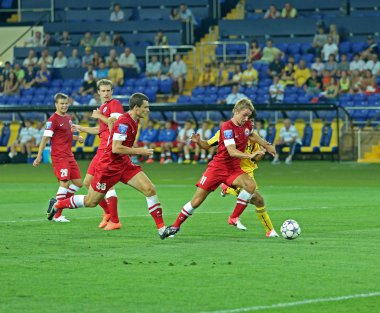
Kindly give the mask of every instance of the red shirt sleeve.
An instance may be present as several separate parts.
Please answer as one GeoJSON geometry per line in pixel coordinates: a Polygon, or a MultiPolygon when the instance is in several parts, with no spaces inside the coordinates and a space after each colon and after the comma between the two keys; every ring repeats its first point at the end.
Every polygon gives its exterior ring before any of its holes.
{"type": "Polygon", "coordinates": [[[113,100],[111,103],[110,110],[110,115],[111,117],[113,113],[117,113],[122,114],[124,113],[124,110],[121,103],[117,100],[113,100]]]}

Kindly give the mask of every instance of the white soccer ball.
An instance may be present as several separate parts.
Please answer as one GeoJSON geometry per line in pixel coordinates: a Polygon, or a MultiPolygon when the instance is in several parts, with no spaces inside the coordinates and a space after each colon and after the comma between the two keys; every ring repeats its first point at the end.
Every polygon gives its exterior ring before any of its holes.
{"type": "Polygon", "coordinates": [[[282,224],[281,229],[281,233],[284,238],[290,240],[296,239],[300,234],[301,233],[301,229],[298,223],[294,220],[287,220],[282,224]]]}

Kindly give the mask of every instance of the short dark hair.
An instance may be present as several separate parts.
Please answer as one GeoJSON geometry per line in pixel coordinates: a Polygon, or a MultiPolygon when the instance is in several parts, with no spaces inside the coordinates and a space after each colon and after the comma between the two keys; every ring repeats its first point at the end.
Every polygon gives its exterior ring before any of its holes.
{"type": "Polygon", "coordinates": [[[69,97],[65,94],[63,93],[57,93],[56,95],[55,93],[54,99],[55,103],[59,102],[57,101],[61,99],[68,100],[69,97]]]}
{"type": "Polygon", "coordinates": [[[144,101],[149,101],[149,99],[145,94],[139,93],[133,93],[129,100],[129,105],[130,109],[133,109],[135,106],[140,107],[142,106],[144,101]]]}

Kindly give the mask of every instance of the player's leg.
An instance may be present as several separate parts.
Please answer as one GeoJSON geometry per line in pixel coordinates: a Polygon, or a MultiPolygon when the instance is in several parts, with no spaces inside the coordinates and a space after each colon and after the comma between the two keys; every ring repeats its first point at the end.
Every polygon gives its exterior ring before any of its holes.
{"type": "Polygon", "coordinates": [[[117,229],[121,228],[121,226],[118,215],[118,199],[116,191],[114,188],[110,188],[112,189],[108,190],[105,196],[105,199],[107,203],[109,211],[109,216],[108,220],[104,219],[105,225],[99,225],[100,228],[105,227],[106,230],[110,230],[117,229]]]}
{"type": "MultiPolygon", "coordinates": [[[[56,194],[56,199],[58,200],[62,200],[66,198],[67,196],[68,188],[70,185],[70,181],[66,179],[67,180],[60,180],[59,183],[59,187],[56,194]]],[[[53,219],[56,222],[69,222],[71,221],[67,219],[63,216],[62,215],[62,210],[58,210],[53,219]]]]}
{"type": "Polygon", "coordinates": [[[278,235],[274,229],[273,225],[266,208],[265,204],[264,199],[257,189],[252,196],[250,203],[256,206],[256,214],[258,218],[264,227],[266,232],[266,236],[269,237],[278,237],[278,235]]]}

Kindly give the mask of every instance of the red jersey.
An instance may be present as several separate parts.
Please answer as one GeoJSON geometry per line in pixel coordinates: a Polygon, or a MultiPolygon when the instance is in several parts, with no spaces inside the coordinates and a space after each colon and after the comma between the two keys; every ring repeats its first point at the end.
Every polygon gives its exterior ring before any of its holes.
{"type": "Polygon", "coordinates": [[[71,127],[72,123],[71,118],[68,114],[62,116],[55,113],[47,120],[44,135],[45,137],[51,137],[51,156],[54,158],[60,157],[58,158],[72,157],[73,155],[72,150],[73,134],[71,131],[71,127]]]}
{"type": "Polygon", "coordinates": [[[122,141],[122,145],[128,147],[133,147],[138,131],[138,122],[134,121],[131,117],[128,112],[118,118],[110,134],[110,139],[104,153],[101,157],[98,164],[100,169],[105,170],[114,171],[118,171],[123,169],[125,164],[130,164],[132,163],[129,155],[121,154],[116,154],[112,153],[112,141],[115,140],[122,141]]]}
{"type": "Polygon", "coordinates": [[[213,157],[213,162],[230,167],[235,167],[240,168],[240,163],[241,159],[232,157],[229,154],[226,146],[233,144],[235,144],[238,151],[244,152],[248,142],[250,135],[252,131],[252,122],[250,121],[245,122],[242,126],[238,126],[233,123],[232,120],[230,120],[223,123],[220,129],[220,135],[217,154],[213,157]]]}
{"type": "MultiPolygon", "coordinates": [[[[106,116],[107,118],[111,117],[115,117],[117,118],[122,114],[124,113],[123,107],[119,101],[115,99],[112,99],[108,101],[101,105],[99,109],[102,115],[106,116]]],[[[98,149],[101,150],[106,148],[109,136],[109,129],[107,124],[103,122],[99,119],[99,131],[100,143],[98,149]]]]}

